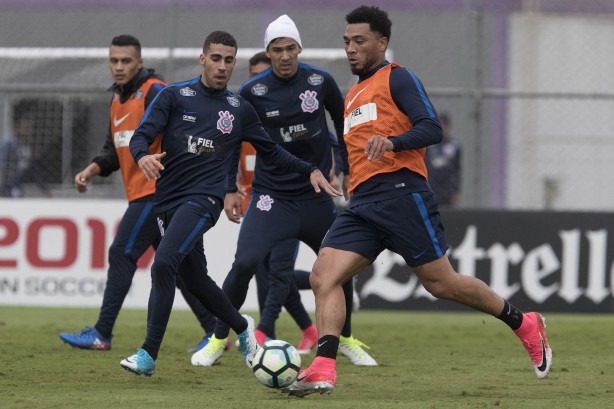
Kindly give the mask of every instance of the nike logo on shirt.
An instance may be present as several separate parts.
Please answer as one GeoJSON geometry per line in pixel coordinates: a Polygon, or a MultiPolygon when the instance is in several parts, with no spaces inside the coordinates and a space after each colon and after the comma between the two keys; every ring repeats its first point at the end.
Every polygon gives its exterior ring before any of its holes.
{"type": "Polygon", "coordinates": [[[114,119],[114,126],[116,127],[120,125],[130,114],[130,112],[118,120],[115,116],[114,119]]]}
{"type": "Polygon", "coordinates": [[[350,109],[349,108],[357,97],[367,88],[369,87],[367,85],[366,87],[356,93],[353,98],[349,101],[348,102],[346,106],[346,109],[350,109]]]}

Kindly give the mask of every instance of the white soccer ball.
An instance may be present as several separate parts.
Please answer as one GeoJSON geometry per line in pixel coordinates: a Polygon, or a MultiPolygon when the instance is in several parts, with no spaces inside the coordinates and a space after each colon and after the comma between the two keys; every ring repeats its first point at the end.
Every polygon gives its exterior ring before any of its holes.
{"type": "Polygon", "coordinates": [[[281,388],[291,385],[296,379],[300,370],[301,358],[296,348],[287,342],[282,340],[271,340],[265,342],[257,351],[252,364],[253,371],[257,379],[266,386],[272,388],[281,388]]]}

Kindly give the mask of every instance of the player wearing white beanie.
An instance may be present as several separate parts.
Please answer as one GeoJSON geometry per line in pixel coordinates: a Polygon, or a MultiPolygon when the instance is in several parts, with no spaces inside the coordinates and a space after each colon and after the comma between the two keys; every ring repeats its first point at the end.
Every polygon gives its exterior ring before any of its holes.
{"type": "Polygon", "coordinates": [[[264,40],[264,47],[266,51],[270,43],[277,38],[289,38],[295,40],[302,49],[302,45],[300,35],[294,21],[289,16],[284,14],[269,24],[265,33],[264,40]]]}
{"type": "MultiPolygon", "coordinates": [[[[349,173],[346,145],[343,139],[344,121],[344,101],[340,89],[331,74],[322,68],[298,62],[302,48],[302,42],[296,26],[290,17],[282,15],[268,25],[264,37],[264,46],[272,67],[244,83],[237,93],[253,106],[270,138],[298,157],[319,167],[324,174],[330,174],[332,163],[331,150],[334,137],[339,148],[344,175],[349,173]],[[335,135],[331,135],[327,117],[328,113],[335,129],[335,135]]],[[[223,284],[224,291],[236,307],[240,307],[245,299],[250,278],[268,253],[270,266],[269,273],[270,286],[255,336],[260,345],[269,337],[275,339],[275,322],[290,292],[288,274],[293,272],[295,246],[285,253],[274,246],[289,239],[301,240],[316,252],[336,217],[337,212],[333,200],[312,193],[313,189],[303,177],[277,172],[258,158],[255,165],[251,201],[243,221],[237,244],[235,260],[223,284]]],[[[338,349],[357,366],[376,366],[377,362],[363,349],[364,344],[352,336],[351,320],[353,300],[353,281],[348,281],[343,286],[346,319],[337,344],[331,346],[333,352],[338,349]]],[[[299,352],[308,353],[318,345],[317,329],[306,322],[301,327],[304,337],[298,345],[299,352]]],[[[222,340],[228,336],[229,327],[218,319],[215,331],[215,339],[222,340]]],[[[205,356],[220,357],[223,342],[219,342],[202,350],[205,356]]]]}

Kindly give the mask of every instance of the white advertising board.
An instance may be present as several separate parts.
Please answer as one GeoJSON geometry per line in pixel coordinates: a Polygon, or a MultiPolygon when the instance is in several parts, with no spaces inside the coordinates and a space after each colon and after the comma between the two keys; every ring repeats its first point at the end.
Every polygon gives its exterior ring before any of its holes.
{"type": "MultiPolygon", "coordinates": [[[[108,267],[107,251],[113,239],[116,228],[127,206],[124,200],[0,200],[0,305],[97,307],[101,305],[108,267]]],[[[221,286],[233,262],[236,248],[236,242],[240,226],[232,223],[222,214],[217,224],[203,237],[210,276],[221,286]]],[[[149,250],[141,259],[130,290],[123,307],[134,308],[146,308],[151,285],[150,268],[153,261],[153,251],[149,250]]],[[[308,247],[301,245],[296,267],[310,271],[315,255],[308,247]]],[[[243,310],[257,310],[256,287],[253,279],[243,310]]],[[[314,310],[313,294],[309,290],[300,292],[307,310],[314,310]]],[[[175,302],[175,308],[188,308],[178,290],[175,302]]]]}

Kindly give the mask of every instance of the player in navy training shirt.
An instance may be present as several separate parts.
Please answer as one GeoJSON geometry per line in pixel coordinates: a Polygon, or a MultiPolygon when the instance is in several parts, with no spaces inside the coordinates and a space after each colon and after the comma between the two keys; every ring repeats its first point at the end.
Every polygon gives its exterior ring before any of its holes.
{"type": "Polygon", "coordinates": [[[162,237],[152,267],[152,289],[149,302],[146,340],[136,354],[121,361],[122,368],[138,374],[151,375],[155,369],[157,356],[168,322],[174,299],[174,289],[178,271],[187,287],[215,315],[226,322],[237,333],[244,359],[249,367],[257,348],[254,336],[254,320],[248,316],[241,316],[218,286],[207,274],[202,237],[216,222],[221,212],[226,191],[236,192],[235,178],[241,143],[244,138],[253,145],[264,160],[273,162],[287,172],[298,172],[309,178],[315,190],[334,195],[341,194],[331,187],[317,168],[291,155],[270,139],[262,127],[253,108],[241,98],[234,95],[226,87],[236,62],[237,43],[233,36],[223,31],[214,31],[206,38],[200,60],[203,69],[202,75],[190,81],[170,85],[162,90],[150,105],[130,142],[130,151],[147,179],[156,179],[155,207],[162,237]],[[162,133],[162,154],[149,154],[149,147],[158,133],[162,133]]]}
{"type": "MultiPolygon", "coordinates": [[[[85,192],[90,181],[97,175],[107,176],[121,169],[126,194],[129,204],[119,224],[116,235],[108,252],[109,266],[102,304],[96,324],[74,333],[62,332],[59,336],[65,343],[78,348],[94,350],[110,350],[112,341],[112,332],[124,301],[130,289],[137,266],[137,262],[150,245],[157,249],[160,235],[153,208],[154,182],[146,182],[142,173],[131,156],[125,135],[132,134],[139,124],[147,108],[158,93],[167,85],[153,70],[144,68],[141,56],[141,45],[138,39],[130,35],[120,35],[113,38],[109,51],[109,67],[115,82],[109,90],[113,92],[106,138],[102,149],[89,165],[75,176],[75,186],[79,192],[85,192]]],[[[179,279],[177,284],[188,304],[198,319],[206,334],[212,332],[216,319],[185,287],[179,279]]],[[[160,149],[158,140],[151,150],[160,149]]]]}
{"type": "MultiPolygon", "coordinates": [[[[329,73],[321,68],[299,63],[298,56],[302,50],[300,35],[293,21],[286,15],[282,15],[268,26],[265,35],[265,49],[272,62],[271,67],[243,84],[238,93],[253,105],[269,135],[291,153],[316,165],[328,177],[332,164],[332,148],[326,116],[328,110],[333,121],[341,150],[344,170],[348,171],[347,156],[343,139],[343,98],[337,84],[329,73]]],[[[240,308],[244,303],[251,278],[266,255],[278,244],[292,238],[301,240],[317,253],[323,238],[337,215],[336,207],[331,197],[316,194],[306,180],[299,175],[281,171],[257,155],[250,204],[243,220],[238,240],[234,263],[222,287],[236,308],[240,308]]],[[[353,290],[351,281],[343,285],[347,303],[345,327],[342,333],[344,337],[340,349],[356,365],[373,366],[378,364],[363,348],[364,344],[352,337],[351,316],[353,290]]],[[[228,325],[218,318],[214,334],[209,344],[202,349],[200,362],[206,366],[212,365],[220,355],[229,331],[228,325]]],[[[288,294],[288,286],[285,286],[285,293],[269,292],[262,316],[270,320],[276,317],[288,294]]],[[[289,280],[289,272],[272,269],[270,278],[273,286],[274,280],[289,280]]]]}

